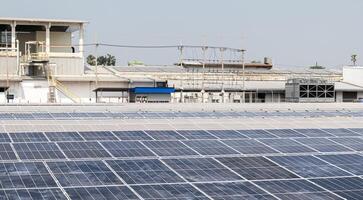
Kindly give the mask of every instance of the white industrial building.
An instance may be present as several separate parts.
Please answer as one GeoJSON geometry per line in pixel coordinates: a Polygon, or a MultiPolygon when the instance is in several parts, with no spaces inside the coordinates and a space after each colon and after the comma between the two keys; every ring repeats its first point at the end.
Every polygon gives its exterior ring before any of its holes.
{"type": "MultiPolygon", "coordinates": [[[[310,69],[306,70],[277,70],[273,68],[271,61],[267,59],[262,63],[249,63],[219,60],[206,63],[199,61],[182,60],[178,65],[168,66],[121,66],[117,67],[105,66],[85,66],[84,41],[85,21],[77,20],[28,19],[14,18],[0,18],[0,103],[94,103],[159,102],[187,103],[198,102],[232,103],[273,102],[284,102],[286,98],[286,82],[291,79],[319,79],[331,82],[334,86],[334,94],[332,100],[338,102],[353,102],[363,99],[363,67],[344,67],[342,71],[310,69]],[[72,34],[78,36],[73,38],[72,34]]],[[[318,95],[311,98],[310,102],[319,101],[318,95]]]]}

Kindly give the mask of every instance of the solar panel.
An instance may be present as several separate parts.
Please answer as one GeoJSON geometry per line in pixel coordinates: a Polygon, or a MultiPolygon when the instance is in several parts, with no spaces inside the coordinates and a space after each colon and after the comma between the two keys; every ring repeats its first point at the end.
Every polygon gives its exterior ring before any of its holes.
{"type": "Polygon", "coordinates": [[[47,200],[65,200],[67,199],[60,189],[56,188],[48,189],[49,188],[45,189],[24,189],[0,190],[0,199],[28,199],[47,200]]]}
{"type": "Polygon", "coordinates": [[[275,138],[277,137],[268,132],[264,130],[239,130],[237,131],[244,135],[248,137],[249,138],[275,138]]]}
{"type": "Polygon", "coordinates": [[[95,142],[59,142],[58,145],[68,158],[98,158],[111,157],[111,156],[99,143],[95,142]]]}
{"type": "Polygon", "coordinates": [[[310,182],[306,180],[275,180],[273,181],[256,181],[255,184],[256,184],[264,189],[269,192],[281,199],[342,199],[335,195],[310,182]]]}
{"type": "Polygon", "coordinates": [[[12,113],[12,114],[15,119],[22,120],[29,120],[34,119],[34,116],[30,113],[12,113]]]}
{"type": "Polygon", "coordinates": [[[131,157],[145,157],[156,156],[140,142],[136,141],[110,141],[108,142],[101,142],[101,143],[107,150],[109,152],[115,157],[126,157],[124,158],[131,157]]]}
{"type": "Polygon", "coordinates": [[[154,140],[149,136],[143,131],[113,131],[114,135],[115,135],[121,140],[154,140]]]}
{"type": "Polygon", "coordinates": [[[293,129],[296,131],[303,134],[304,135],[308,136],[309,137],[330,137],[334,136],[320,129],[293,129]]]}
{"type": "Polygon", "coordinates": [[[211,158],[187,158],[183,159],[168,159],[164,160],[166,164],[187,180],[191,182],[196,182],[217,181],[224,181],[243,180],[243,179],[231,171],[215,160],[211,158]]]}
{"type": "Polygon", "coordinates": [[[102,199],[107,200],[138,200],[139,198],[128,188],[124,186],[112,186],[107,187],[79,187],[65,188],[65,190],[69,195],[71,199],[92,200],[98,200],[102,199]]]}
{"type": "Polygon", "coordinates": [[[251,183],[247,182],[223,182],[219,183],[200,183],[194,184],[209,196],[213,198],[215,200],[232,200],[251,199],[255,199],[264,200],[271,199],[269,200],[275,199],[274,197],[268,194],[264,191],[251,183]]]}
{"type": "Polygon", "coordinates": [[[270,157],[270,159],[282,166],[304,178],[323,177],[344,176],[348,176],[352,175],[334,166],[315,157],[311,156],[277,156],[275,157],[270,157]]]}
{"type": "Polygon", "coordinates": [[[125,180],[126,183],[131,184],[141,184],[162,183],[176,183],[185,182],[181,178],[166,166],[159,160],[155,159],[146,159],[144,160],[108,160],[107,162],[116,173],[125,180]]]}
{"type": "Polygon", "coordinates": [[[149,135],[156,140],[174,140],[185,139],[185,138],[177,133],[178,132],[168,130],[164,130],[156,131],[146,130],[145,132],[149,135]]]}
{"type": "Polygon", "coordinates": [[[61,162],[48,162],[47,164],[59,182],[63,187],[78,186],[95,186],[118,185],[122,185],[121,180],[101,161],[63,161],[61,162]]]}
{"type": "Polygon", "coordinates": [[[363,135],[363,128],[349,128],[349,130],[350,130],[361,135],[362,137],[363,135]]]}
{"type": "Polygon", "coordinates": [[[6,133],[0,133],[0,142],[3,143],[11,142],[11,140],[8,134],[6,133]]]}
{"type": "Polygon", "coordinates": [[[42,132],[17,132],[15,133],[9,133],[10,136],[13,142],[47,142],[48,140],[42,132]]]}
{"type": "Polygon", "coordinates": [[[87,131],[83,132],[79,132],[80,135],[87,141],[94,141],[111,140],[119,140],[109,131],[87,131]]]}
{"type": "Polygon", "coordinates": [[[55,143],[47,143],[44,142],[40,143],[14,143],[14,148],[19,156],[20,159],[28,160],[31,159],[64,159],[65,157],[58,147],[55,143]]]}
{"type": "Polygon", "coordinates": [[[297,131],[290,129],[267,129],[266,131],[270,132],[271,133],[276,136],[280,137],[281,138],[295,138],[306,137],[306,136],[302,134],[297,132],[297,131]]]}
{"type": "Polygon", "coordinates": [[[159,156],[186,156],[199,155],[195,151],[183,144],[182,142],[178,141],[143,141],[142,143],[145,145],[156,154],[159,156]]]}
{"type": "Polygon", "coordinates": [[[33,115],[35,119],[53,119],[53,117],[48,113],[32,113],[32,115],[33,115]]]}
{"type": "Polygon", "coordinates": [[[338,144],[326,138],[297,138],[295,140],[320,152],[328,153],[329,152],[349,152],[352,150],[348,148],[338,144]]]}
{"type": "Polygon", "coordinates": [[[67,113],[50,113],[51,116],[55,119],[68,119],[72,117],[67,113]]]}
{"type": "Polygon", "coordinates": [[[361,135],[352,131],[351,131],[348,129],[338,128],[340,129],[322,129],[322,130],[327,132],[335,136],[361,136],[361,135]]]}
{"type": "Polygon", "coordinates": [[[132,187],[143,199],[148,200],[190,200],[188,199],[197,200],[210,200],[199,191],[192,186],[188,184],[163,184],[161,185],[148,185],[132,186],[132,187]]]}
{"type": "Polygon", "coordinates": [[[339,155],[317,155],[317,157],[323,160],[349,172],[356,175],[363,175],[363,167],[362,169],[363,163],[363,156],[356,154],[343,154],[339,155]]]}
{"type": "Polygon", "coordinates": [[[218,155],[235,154],[239,154],[238,152],[232,149],[221,142],[220,141],[212,140],[190,140],[188,141],[183,141],[184,145],[185,144],[202,155],[218,155]]]}
{"type": "Polygon", "coordinates": [[[76,132],[45,132],[46,137],[50,138],[49,139],[49,140],[58,142],[59,141],[84,141],[84,139],[76,132]]]}
{"type": "Polygon", "coordinates": [[[244,136],[238,132],[233,130],[208,130],[208,132],[217,137],[220,139],[241,139],[246,138],[248,137],[244,136]]]}
{"type": "Polygon", "coordinates": [[[362,179],[358,177],[346,177],[344,178],[334,178],[316,179],[312,179],[313,182],[327,189],[328,190],[333,192],[342,197],[346,199],[355,199],[357,200],[362,199],[363,191],[363,179],[362,179]]]}
{"type": "Polygon", "coordinates": [[[7,163],[0,163],[0,189],[10,189],[31,188],[38,188],[57,187],[56,183],[47,170],[44,164],[40,162],[11,162],[7,163]]]}
{"type": "Polygon", "coordinates": [[[10,144],[6,143],[5,144],[1,143],[0,144],[0,160],[15,160],[17,159],[16,155],[13,150],[10,144]]]}
{"type": "Polygon", "coordinates": [[[279,166],[263,157],[227,157],[223,158],[215,158],[225,165],[246,179],[251,180],[277,179],[299,178],[297,176],[279,166]]]}
{"type": "Polygon", "coordinates": [[[264,144],[253,139],[245,139],[241,140],[221,140],[222,142],[237,151],[238,151],[243,154],[269,154],[278,153],[277,151],[269,147],[264,144]]]}
{"type": "Polygon", "coordinates": [[[217,139],[217,138],[206,131],[202,130],[178,130],[177,132],[184,137],[191,140],[194,139],[217,139]]]}
{"type": "Polygon", "coordinates": [[[345,137],[341,137],[337,138],[329,138],[333,141],[344,146],[354,150],[357,151],[363,151],[363,139],[359,137],[349,137],[343,138],[345,137]]]}
{"type": "Polygon", "coordinates": [[[261,142],[282,153],[303,153],[316,152],[316,151],[295,141],[291,139],[285,139],[287,138],[282,139],[278,138],[280,139],[259,139],[261,142]]]}

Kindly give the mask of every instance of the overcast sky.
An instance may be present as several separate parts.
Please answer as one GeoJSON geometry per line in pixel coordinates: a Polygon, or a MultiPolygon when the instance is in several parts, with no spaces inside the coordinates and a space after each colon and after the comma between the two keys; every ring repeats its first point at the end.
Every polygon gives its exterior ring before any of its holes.
{"type": "MultiPolygon", "coordinates": [[[[203,44],[228,46],[247,49],[247,59],[252,60],[259,60],[266,56],[272,58],[275,64],[282,66],[295,66],[299,67],[311,65],[316,62],[327,67],[336,67],[350,63],[350,54],[358,54],[358,63],[363,63],[363,26],[360,22],[363,18],[363,0],[178,0],[56,0],[12,0],[2,2],[1,16],[6,17],[23,17],[46,18],[79,19],[89,21],[86,32],[86,43],[91,43],[96,40],[107,43],[139,45],[173,45],[178,43],[197,45],[203,44]]],[[[119,64],[124,64],[129,60],[138,59],[150,64],[169,64],[177,61],[178,55],[175,49],[165,50],[135,50],[108,48],[110,49],[101,48],[100,53],[110,52],[116,56],[119,64]]],[[[87,52],[92,53],[93,49],[88,48],[87,52]]]]}

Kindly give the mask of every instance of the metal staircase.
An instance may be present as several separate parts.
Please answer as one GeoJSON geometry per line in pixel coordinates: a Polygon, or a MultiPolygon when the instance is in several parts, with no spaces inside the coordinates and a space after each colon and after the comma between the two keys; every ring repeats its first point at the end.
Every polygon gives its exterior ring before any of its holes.
{"type": "Polygon", "coordinates": [[[46,66],[46,71],[48,83],[49,85],[48,102],[51,103],[56,103],[56,95],[55,93],[57,89],[59,91],[66,96],[75,103],[81,103],[81,98],[71,91],[64,85],[53,76],[52,71],[49,65],[46,66]]]}

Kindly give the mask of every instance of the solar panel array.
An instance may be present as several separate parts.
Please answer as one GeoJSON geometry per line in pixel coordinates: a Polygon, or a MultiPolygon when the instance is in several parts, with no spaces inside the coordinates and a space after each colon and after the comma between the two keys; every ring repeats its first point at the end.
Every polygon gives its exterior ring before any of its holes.
{"type": "Polygon", "coordinates": [[[362,199],[363,193],[363,154],[363,129],[354,128],[350,129],[339,128],[335,129],[270,129],[248,130],[171,130],[105,131],[37,132],[0,133],[0,199],[126,199],[164,200],[215,199],[220,200],[251,199],[362,199]]]}
{"type": "Polygon", "coordinates": [[[243,118],[266,117],[363,117],[363,113],[362,110],[358,111],[354,110],[348,110],[326,111],[316,110],[296,111],[292,110],[288,111],[277,111],[260,111],[256,112],[248,111],[217,111],[209,112],[211,111],[197,112],[183,112],[179,111],[171,112],[122,112],[38,112],[0,113],[0,120],[62,120],[75,119],[79,120],[88,119],[159,119],[182,118],[235,118],[239,117],[243,118]]]}

